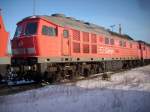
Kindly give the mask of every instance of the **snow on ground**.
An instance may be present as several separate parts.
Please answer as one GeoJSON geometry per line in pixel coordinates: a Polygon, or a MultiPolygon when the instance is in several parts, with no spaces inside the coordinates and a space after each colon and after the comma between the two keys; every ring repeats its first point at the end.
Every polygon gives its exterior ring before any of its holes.
{"type": "Polygon", "coordinates": [[[117,73],[113,75],[110,81],[103,81],[99,78],[97,78],[89,80],[80,81],[76,83],[61,85],[54,85],[46,86],[42,88],[31,90],[13,95],[3,96],[0,97],[0,112],[150,112],[150,65],[148,66],[133,69],[129,71],[126,71],[121,73],[117,73]]]}
{"type": "Polygon", "coordinates": [[[111,76],[111,80],[109,81],[99,80],[102,78],[99,78],[88,80],[81,81],[76,83],[75,85],[80,87],[87,88],[104,88],[113,89],[130,90],[147,91],[149,91],[150,93],[150,66],[144,66],[146,67],[135,68],[130,71],[126,71],[119,73],[117,73],[111,76]]]}

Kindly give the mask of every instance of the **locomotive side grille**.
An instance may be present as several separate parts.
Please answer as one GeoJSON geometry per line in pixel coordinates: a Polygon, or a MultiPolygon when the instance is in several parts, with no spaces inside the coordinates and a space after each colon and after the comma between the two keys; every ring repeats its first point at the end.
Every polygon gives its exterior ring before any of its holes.
{"type": "Polygon", "coordinates": [[[97,41],[96,34],[92,34],[91,37],[91,42],[93,43],[97,43],[97,41]]]}
{"type": "Polygon", "coordinates": [[[89,53],[89,45],[87,44],[83,44],[83,53],[89,53]]]}
{"type": "Polygon", "coordinates": [[[80,31],[74,30],[73,31],[73,40],[80,41],[80,31]]]}
{"type": "Polygon", "coordinates": [[[97,53],[97,45],[92,45],[92,53],[97,53]]]}
{"type": "Polygon", "coordinates": [[[83,32],[83,42],[89,42],[89,33],[85,32],[83,32]]]}
{"type": "Polygon", "coordinates": [[[73,42],[73,52],[76,53],[80,53],[80,43],[73,42]]]}

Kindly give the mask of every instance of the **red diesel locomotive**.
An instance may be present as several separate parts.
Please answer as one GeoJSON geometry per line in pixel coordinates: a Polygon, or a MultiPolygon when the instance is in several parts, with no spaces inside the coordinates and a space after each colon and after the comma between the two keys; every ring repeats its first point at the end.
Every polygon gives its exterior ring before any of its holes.
{"type": "Polygon", "coordinates": [[[62,14],[54,14],[50,16],[34,16],[28,17],[24,19],[18,23],[15,35],[11,42],[12,48],[12,65],[16,71],[21,74],[25,74],[25,76],[34,78],[39,76],[49,80],[60,80],[65,78],[69,78],[71,79],[78,75],[89,76],[87,75],[102,72],[109,70],[113,70],[117,69],[128,68],[139,65],[144,63],[148,63],[150,60],[150,45],[144,42],[140,41],[136,41],[127,35],[120,34],[109,31],[102,27],[87,22],[81,21],[71,17],[67,17],[62,14]]]}
{"type": "Polygon", "coordinates": [[[87,22],[81,21],[71,17],[67,17],[62,14],[54,14],[50,16],[34,16],[28,17],[24,19],[17,24],[17,28],[14,37],[11,41],[12,54],[11,58],[7,54],[7,49],[9,33],[5,29],[2,19],[2,17],[0,14],[0,80],[9,73],[16,76],[17,73],[17,79],[33,79],[38,81],[43,79],[49,81],[59,81],[63,79],[72,79],[80,75],[84,76],[88,76],[92,74],[103,72],[110,70],[114,70],[118,69],[135,67],[136,66],[150,63],[150,45],[142,41],[136,41],[127,35],[124,35],[109,31],[102,27],[87,22]]]}

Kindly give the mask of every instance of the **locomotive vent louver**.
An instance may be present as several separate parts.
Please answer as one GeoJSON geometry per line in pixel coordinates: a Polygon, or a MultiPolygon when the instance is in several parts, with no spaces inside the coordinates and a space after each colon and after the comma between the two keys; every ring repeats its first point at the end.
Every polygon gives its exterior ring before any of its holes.
{"type": "Polygon", "coordinates": [[[65,18],[66,17],[65,14],[57,13],[50,15],[56,17],[64,17],[65,18]]]}

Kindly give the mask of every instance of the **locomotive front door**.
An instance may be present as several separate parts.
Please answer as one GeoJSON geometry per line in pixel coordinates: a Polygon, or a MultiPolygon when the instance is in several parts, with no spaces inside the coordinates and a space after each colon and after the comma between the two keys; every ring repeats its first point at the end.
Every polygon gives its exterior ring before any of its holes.
{"type": "Polygon", "coordinates": [[[67,30],[63,30],[62,43],[62,54],[65,56],[69,56],[69,31],[67,30]]]}

